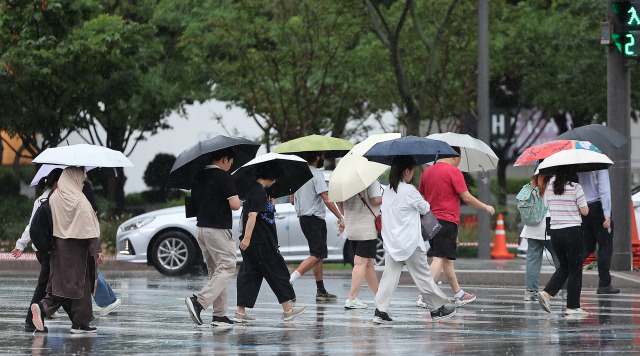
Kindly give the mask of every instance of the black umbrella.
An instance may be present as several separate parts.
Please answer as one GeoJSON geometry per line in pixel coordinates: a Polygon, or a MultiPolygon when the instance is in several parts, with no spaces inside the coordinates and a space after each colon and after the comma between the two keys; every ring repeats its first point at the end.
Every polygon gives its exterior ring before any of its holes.
{"type": "Polygon", "coordinates": [[[588,141],[590,142],[605,154],[610,152],[616,150],[628,142],[627,138],[612,128],[606,126],[595,124],[575,128],[559,135],[557,139],[588,141]]]}
{"type": "Polygon", "coordinates": [[[459,155],[450,145],[443,141],[413,136],[408,136],[400,138],[377,143],[363,155],[369,160],[387,165],[391,165],[395,157],[402,155],[413,156],[417,166],[441,158],[455,157],[459,155]]]}
{"type": "Polygon", "coordinates": [[[268,153],[257,157],[244,165],[232,173],[240,198],[244,198],[244,195],[251,183],[256,181],[256,170],[261,167],[267,166],[272,167],[278,167],[280,174],[276,181],[267,191],[271,198],[276,198],[292,194],[313,177],[308,164],[305,160],[297,156],[289,154],[268,153]]]}
{"type": "Polygon", "coordinates": [[[185,189],[190,189],[195,176],[207,165],[211,163],[208,159],[208,154],[215,151],[227,148],[232,148],[235,154],[234,161],[230,171],[233,171],[254,158],[260,146],[258,143],[239,137],[230,137],[222,135],[217,136],[207,140],[200,141],[180,154],[174,163],[169,176],[168,185],[174,187],[185,189]]]}

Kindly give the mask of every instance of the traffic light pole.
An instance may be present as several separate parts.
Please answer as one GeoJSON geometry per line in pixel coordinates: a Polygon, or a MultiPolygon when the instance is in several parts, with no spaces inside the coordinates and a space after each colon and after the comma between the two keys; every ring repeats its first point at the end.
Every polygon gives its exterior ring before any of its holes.
{"type": "MultiPolygon", "coordinates": [[[[615,164],[609,168],[610,176],[612,208],[612,219],[614,223],[613,252],[611,264],[611,270],[618,271],[629,271],[632,267],[631,236],[631,213],[630,198],[631,182],[630,155],[631,141],[609,155],[615,164]]],[[[625,64],[625,58],[615,45],[611,44],[607,46],[607,121],[609,126],[630,139],[630,76],[629,69],[625,64]]],[[[614,1],[608,0],[608,17],[615,27],[619,25],[611,6],[614,1]]]]}
{"type": "MultiPolygon", "coordinates": [[[[478,110],[478,138],[490,146],[490,122],[489,75],[489,19],[488,0],[478,0],[478,110]]],[[[490,215],[484,211],[478,210],[478,258],[483,259],[490,259],[491,247],[490,215]]],[[[490,176],[488,172],[484,173],[482,172],[478,174],[478,196],[479,200],[490,205],[490,176]]]]}

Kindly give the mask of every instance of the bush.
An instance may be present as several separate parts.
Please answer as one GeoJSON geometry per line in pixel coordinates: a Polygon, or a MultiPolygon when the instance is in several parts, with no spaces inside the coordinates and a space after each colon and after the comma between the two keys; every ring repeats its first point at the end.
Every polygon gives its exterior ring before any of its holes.
{"type": "Polygon", "coordinates": [[[142,193],[130,193],[125,196],[125,206],[138,206],[145,205],[146,202],[144,197],[143,197],[142,193]]]}
{"type": "Polygon", "coordinates": [[[0,196],[6,197],[11,196],[18,196],[20,193],[20,181],[17,175],[13,174],[15,173],[7,167],[4,169],[0,170],[0,196]]]}
{"type": "Polygon", "coordinates": [[[26,226],[29,222],[33,206],[33,201],[27,197],[20,195],[15,195],[13,196],[4,196],[2,203],[0,206],[0,240],[5,242],[8,244],[0,247],[0,251],[5,252],[5,248],[9,251],[13,250],[15,243],[21,236],[26,226]]]}
{"type": "Polygon", "coordinates": [[[100,225],[101,235],[100,240],[104,254],[112,255],[117,253],[116,238],[117,230],[119,226],[127,220],[131,218],[132,215],[126,214],[121,216],[117,216],[113,219],[107,220],[100,220],[100,225]]]}
{"type": "Polygon", "coordinates": [[[154,190],[163,190],[166,186],[170,171],[176,159],[175,155],[163,153],[158,153],[148,165],[144,173],[143,178],[146,185],[154,190]]]}

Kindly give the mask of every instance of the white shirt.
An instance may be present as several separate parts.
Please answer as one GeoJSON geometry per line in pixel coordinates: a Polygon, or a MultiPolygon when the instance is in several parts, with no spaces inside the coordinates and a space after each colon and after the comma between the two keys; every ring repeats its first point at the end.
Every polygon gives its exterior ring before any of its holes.
{"type": "MultiPolygon", "coordinates": [[[[16,241],[16,245],[15,248],[19,250],[23,251],[31,240],[29,231],[31,222],[35,213],[40,206],[43,200],[47,199],[51,191],[50,189],[47,189],[40,197],[35,200],[30,219],[20,239],[16,241]]],[[[37,251],[36,247],[32,244],[32,250],[37,251]]]]}
{"type": "Polygon", "coordinates": [[[396,261],[405,261],[415,252],[416,248],[420,248],[424,252],[426,252],[424,241],[422,237],[420,215],[426,214],[430,209],[429,203],[423,198],[415,187],[404,182],[400,182],[398,188],[397,192],[390,188],[385,190],[382,197],[382,203],[381,207],[382,217],[382,234],[385,251],[396,261]]]}

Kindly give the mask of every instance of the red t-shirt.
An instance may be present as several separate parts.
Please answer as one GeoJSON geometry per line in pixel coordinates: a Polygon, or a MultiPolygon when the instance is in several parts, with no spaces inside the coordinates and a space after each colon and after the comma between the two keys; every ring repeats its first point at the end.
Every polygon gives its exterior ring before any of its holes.
{"type": "Polygon", "coordinates": [[[462,173],[458,168],[443,162],[437,162],[436,164],[429,167],[424,171],[418,189],[422,196],[429,202],[432,212],[436,218],[458,224],[460,217],[460,194],[468,190],[462,173]]]}

